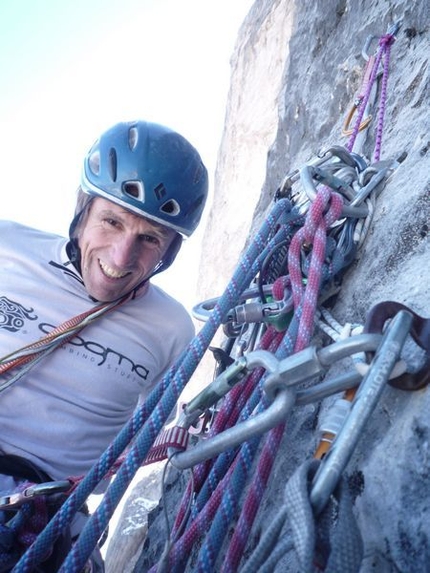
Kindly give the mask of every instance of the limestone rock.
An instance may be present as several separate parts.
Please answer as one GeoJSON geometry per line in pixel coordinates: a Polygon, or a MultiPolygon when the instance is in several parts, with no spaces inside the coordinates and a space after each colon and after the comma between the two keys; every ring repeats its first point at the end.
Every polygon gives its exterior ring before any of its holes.
{"type": "MultiPolygon", "coordinates": [[[[370,231],[352,266],[346,272],[332,312],[339,322],[363,323],[368,311],[379,301],[395,300],[408,306],[423,316],[430,317],[430,262],[429,111],[429,7],[426,1],[327,0],[323,2],[300,2],[296,0],[257,0],[241,27],[232,61],[231,85],[217,167],[214,200],[204,240],[198,296],[202,300],[220,295],[228,282],[246,244],[260,226],[285,175],[332,145],[346,145],[340,129],[359,88],[364,64],[361,51],[369,35],[380,37],[391,23],[401,19],[401,27],[392,47],[381,158],[393,160],[406,151],[407,157],[390,177],[378,198],[370,231]]],[[[349,463],[347,471],[354,502],[354,511],[364,544],[362,571],[418,572],[430,571],[430,512],[429,419],[430,396],[428,388],[409,393],[389,387],[384,392],[349,463]]],[[[251,533],[245,557],[249,555],[281,507],[286,479],[315,451],[318,414],[328,407],[330,399],[321,404],[302,407],[290,418],[276,463],[251,533]]],[[[160,507],[151,515],[149,532],[134,571],[142,573],[159,560],[166,539],[160,507]]],[[[188,476],[173,471],[170,478],[176,483],[163,503],[172,508],[178,504],[188,476]]],[[[276,572],[299,570],[293,554],[279,560],[276,572]]],[[[361,152],[370,162],[375,142],[371,130],[361,152]]],[[[201,385],[210,380],[206,374],[202,374],[201,385]]],[[[192,571],[195,561],[191,559],[187,570],[192,571]]]]}

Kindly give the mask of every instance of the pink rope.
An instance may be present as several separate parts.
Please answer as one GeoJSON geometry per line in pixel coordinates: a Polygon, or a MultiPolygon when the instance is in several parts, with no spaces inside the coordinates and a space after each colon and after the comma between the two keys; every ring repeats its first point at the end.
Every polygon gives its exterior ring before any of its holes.
{"type": "Polygon", "coordinates": [[[382,80],[381,85],[381,90],[379,110],[374,155],[374,160],[375,162],[380,160],[381,152],[381,147],[384,119],[386,109],[387,89],[391,46],[394,41],[394,36],[388,34],[381,38],[379,44],[382,50],[385,54],[382,80]]]}
{"type": "MultiPolygon", "coordinates": [[[[235,460],[222,480],[221,480],[204,508],[190,525],[183,535],[176,541],[171,550],[169,558],[169,562],[172,566],[182,562],[191,551],[197,540],[200,539],[209,528],[222,500],[226,486],[234,469],[237,460],[235,460]]],[[[150,569],[150,573],[155,573],[157,565],[150,569]]]]}
{"type": "Polygon", "coordinates": [[[253,481],[247,493],[245,502],[222,566],[221,573],[237,573],[243,553],[248,542],[250,533],[272,470],[280,444],[284,434],[285,424],[281,424],[269,432],[264,446],[261,453],[253,481]]]}
{"type": "Polygon", "coordinates": [[[375,151],[374,150],[375,161],[379,161],[381,150],[381,145],[383,121],[385,112],[386,99],[388,75],[389,58],[390,48],[395,39],[394,35],[388,34],[381,37],[379,44],[379,48],[375,59],[373,65],[369,80],[364,91],[364,96],[361,102],[351,136],[346,146],[348,151],[352,151],[362,122],[363,117],[372,89],[377,77],[378,71],[383,55],[386,55],[384,64],[383,79],[383,85],[381,89],[380,103],[378,125],[376,136],[375,151]]]}
{"type": "MultiPolygon", "coordinates": [[[[274,286],[278,297],[282,299],[283,293],[282,286],[287,287],[290,281],[293,294],[293,301],[295,309],[302,307],[302,313],[294,349],[297,352],[308,345],[313,332],[316,306],[320,288],[323,262],[324,264],[327,228],[340,216],[343,206],[342,198],[327,187],[323,187],[318,193],[309,210],[303,227],[296,232],[291,241],[288,260],[289,278],[283,276],[274,286]],[[302,246],[306,243],[309,248],[313,245],[311,261],[306,289],[303,285],[300,256],[302,246]]],[[[225,557],[221,573],[233,573],[237,571],[265,490],[284,434],[285,424],[281,424],[269,432],[260,456],[254,478],[247,492],[246,499],[225,557]]]]}
{"type": "MultiPolygon", "coordinates": [[[[260,368],[252,372],[243,383],[233,388],[225,397],[223,404],[216,417],[208,437],[221,433],[225,429],[234,426],[237,422],[242,411],[251,394],[261,378],[265,370],[260,368]]],[[[214,460],[209,460],[193,468],[193,472],[194,480],[190,481],[184,494],[173,528],[173,532],[178,531],[182,522],[185,517],[190,498],[194,493],[198,493],[203,485],[206,481],[214,464],[214,460]],[[194,481],[194,489],[192,485],[194,481]]],[[[260,342],[259,348],[266,349],[274,353],[282,338],[283,333],[276,332],[273,328],[268,328],[264,334],[260,342]]],[[[206,511],[203,507],[200,511],[206,511]]]]}
{"type": "Polygon", "coordinates": [[[302,314],[300,318],[299,329],[295,347],[296,352],[306,347],[309,343],[313,330],[316,306],[320,288],[322,268],[324,264],[326,245],[327,228],[340,217],[343,206],[343,199],[327,187],[323,187],[318,192],[310,207],[303,227],[298,230],[292,239],[288,255],[288,266],[290,275],[293,297],[293,303],[296,311],[302,305],[302,314]],[[304,245],[309,246],[313,244],[310,266],[306,288],[304,288],[301,269],[301,250],[304,245]]]}

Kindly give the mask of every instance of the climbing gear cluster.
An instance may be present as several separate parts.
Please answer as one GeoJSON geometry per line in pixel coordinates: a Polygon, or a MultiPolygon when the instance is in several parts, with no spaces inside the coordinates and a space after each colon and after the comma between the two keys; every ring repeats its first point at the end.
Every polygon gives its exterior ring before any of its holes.
{"type": "MultiPolygon", "coordinates": [[[[397,302],[386,301],[371,309],[364,325],[340,325],[329,312],[342,285],[343,275],[353,261],[368,232],[378,195],[405,155],[381,161],[380,155],[390,47],[400,24],[394,24],[380,40],[377,54],[367,57],[370,40],[365,45],[366,67],[362,87],[344,124],[344,135],[351,137],[346,146],[333,146],[285,176],[275,195],[271,209],[239,263],[223,295],[197,305],[192,312],[203,324],[197,336],[87,475],[81,478],[61,507],[15,566],[14,573],[30,571],[40,562],[101,480],[115,472],[116,476],[60,568],[62,573],[77,573],[81,571],[140,465],[165,458],[179,470],[191,470],[191,477],[173,523],[166,532],[166,544],[157,562],[146,562],[141,570],[183,572],[193,558],[193,571],[252,572],[273,571],[280,559],[294,550],[301,571],[311,571],[314,565],[326,571],[357,571],[362,557],[362,542],[343,474],[364,428],[387,384],[410,391],[427,385],[430,350],[430,321],[397,302]],[[247,545],[289,419],[297,407],[340,395],[320,425],[315,456],[302,462],[286,482],[284,504],[254,548],[247,545]],[[225,336],[222,348],[211,348],[216,362],[214,380],[182,408],[173,429],[161,431],[185,386],[221,327],[225,336]],[[417,372],[408,372],[401,356],[409,334],[426,356],[426,364],[417,372]],[[379,91],[380,99],[373,162],[361,153],[369,128],[373,103],[379,91]],[[349,361],[350,368],[332,377],[330,369],[340,361],[349,361]]],[[[26,499],[28,488],[15,499],[26,499]]]]}

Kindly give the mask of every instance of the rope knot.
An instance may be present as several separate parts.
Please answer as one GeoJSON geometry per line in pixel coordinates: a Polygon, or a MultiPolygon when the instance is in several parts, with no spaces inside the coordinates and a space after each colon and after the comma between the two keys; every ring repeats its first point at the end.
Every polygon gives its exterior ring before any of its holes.
{"type": "Polygon", "coordinates": [[[380,47],[391,46],[394,42],[396,39],[394,35],[392,34],[386,34],[380,37],[379,44],[380,47]]]}
{"type": "Polygon", "coordinates": [[[309,209],[303,228],[303,238],[308,242],[312,243],[314,239],[317,229],[322,223],[326,229],[340,217],[343,206],[343,201],[341,196],[327,187],[323,187],[318,192],[309,209]]]}

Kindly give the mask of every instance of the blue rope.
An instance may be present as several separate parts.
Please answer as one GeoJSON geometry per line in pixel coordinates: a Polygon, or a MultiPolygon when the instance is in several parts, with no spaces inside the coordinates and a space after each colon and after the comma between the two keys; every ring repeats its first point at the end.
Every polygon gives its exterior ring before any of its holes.
{"type": "MultiPolygon", "coordinates": [[[[225,489],[226,507],[220,507],[216,518],[212,522],[212,528],[202,549],[203,557],[202,567],[207,570],[214,567],[214,560],[227,531],[230,522],[238,509],[237,504],[232,503],[232,499],[236,500],[240,498],[254,459],[261,437],[252,441],[255,447],[248,444],[242,444],[237,463],[239,467],[230,479],[230,485],[225,489]],[[229,488],[233,488],[233,497],[231,497],[229,488]],[[218,541],[212,542],[211,536],[218,541]]],[[[222,481],[237,455],[237,450],[224,452],[215,459],[208,475],[192,506],[190,521],[194,520],[203,508],[218,485],[222,481]]],[[[238,423],[248,418],[256,408],[260,411],[266,407],[262,389],[264,378],[262,378],[245,404],[239,417],[238,423]]],[[[301,310],[299,309],[295,316],[287,334],[283,338],[283,343],[279,347],[276,355],[280,358],[293,353],[294,347],[294,341],[297,336],[299,321],[301,310]]],[[[286,238],[290,238],[291,225],[282,228],[268,246],[266,252],[271,252],[274,244],[286,238]]],[[[183,566],[181,557],[181,563],[171,563],[175,571],[180,571],[183,566]]],[[[183,560],[189,557],[184,555],[183,560]]],[[[260,257],[263,261],[266,257],[260,257]]]]}
{"type": "MultiPolygon", "coordinates": [[[[235,457],[240,446],[235,449],[227,451],[220,454],[213,460],[209,460],[203,463],[212,466],[207,472],[207,476],[191,508],[190,520],[193,520],[204,506],[220,482],[224,477],[227,471],[235,457]]],[[[264,261],[267,255],[272,252],[273,246],[282,242],[290,238],[293,230],[293,222],[297,220],[298,215],[294,213],[284,211],[279,219],[285,222],[268,244],[266,248],[260,255],[259,260],[264,261]]],[[[248,418],[259,404],[262,394],[262,380],[254,389],[246,404],[243,407],[238,419],[238,424],[248,418]]],[[[259,261],[256,262],[258,267],[259,261]]],[[[300,215],[300,219],[304,218],[300,215]]]]}
{"type": "MultiPolygon", "coordinates": [[[[239,448],[246,447],[246,443],[236,448],[225,451],[218,455],[213,462],[211,459],[212,466],[208,474],[202,487],[192,505],[188,526],[198,515],[225,476],[228,470],[233,463],[238,453],[239,448]]],[[[249,417],[253,411],[258,405],[261,398],[261,393],[262,383],[260,382],[253,391],[247,402],[243,408],[238,419],[238,423],[249,417]]],[[[188,559],[189,555],[185,555],[174,563],[169,564],[173,573],[181,573],[184,569],[185,565],[184,561],[188,559]]],[[[210,523],[207,523],[206,527],[202,525],[202,532],[209,529],[210,523]]],[[[258,447],[259,439],[258,436],[255,440],[256,447],[258,447]]]]}
{"type": "MultiPolygon", "coordinates": [[[[259,437],[256,442],[246,443],[242,445],[230,482],[225,489],[220,506],[212,522],[211,527],[201,548],[197,565],[198,571],[210,571],[214,570],[218,556],[221,550],[232,521],[237,518],[239,503],[251,470],[261,437],[259,437]]],[[[295,311],[288,329],[274,355],[281,360],[293,354],[297,338],[302,310],[302,303],[295,311]]],[[[327,272],[322,282],[321,287],[333,276],[331,272],[327,272]]],[[[264,395],[262,395],[262,399],[258,407],[257,412],[265,408],[264,395]]],[[[260,383],[264,383],[265,376],[260,383]]]]}
{"type": "Polygon", "coordinates": [[[223,494],[222,502],[216,514],[201,550],[196,568],[196,571],[203,573],[211,571],[215,571],[215,563],[231,523],[237,517],[241,495],[245,488],[261,438],[261,436],[258,436],[241,445],[240,455],[235,463],[235,467],[228,485],[223,494]]]}
{"type": "Polygon", "coordinates": [[[13,573],[29,573],[34,565],[39,562],[51,547],[58,536],[70,522],[87,498],[134,437],[134,441],[115,479],[106,492],[98,508],[88,521],[60,571],[64,573],[77,573],[81,571],[106,527],[113,512],[135,474],[145,458],[173,408],[180,394],[202,358],[212,339],[227,313],[238,302],[240,295],[256,274],[256,263],[276,225],[280,215],[291,204],[286,200],[280,200],[274,206],[240,262],[226,290],[211,314],[210,318],[179,359],[149,396],[143,407],[138,409],[132,419],[123,429],[43,531],[30,549],[26,552],[13,570],[13,573]]]}
{"type": "MultiPolygon", "coordinates": [[[[199,511],[202,509],[220,482],[227,472],[237,454],[238,449],[243,446],[239,446],[234,450],[229,450],[222,453],[216,458],[212,468],[204,484],[196,498],[194,506],[199,511]]],[[[239,423],[247,419],[258,405],[260,401],[262,384],[260,383],[254,390],[242,411],[237,423],[239,423]]]]}
{"type": "MultiPolygon", "coordinates": [[[[160,404],[158,404],[150,419],[136,439],[135,444],[127,456],[113,483],[109,488],[95,514],[94,519],[96,524],[100,523],[100,527],[94,527],[90,520],[65,562],[61,571],[72,572],[84,564],[108,522],[114,510],[161,429],[184,387],[202,358],[213,337],[227,312],[238,302],[241,293],[249,284],[256,271],[256,263],[267,242],[267,237],[276,224],[277,215],[273,215],[265,224],[264,228],[257,236],[239,265],[238,269],[202,331],[191,344],[183,364],[181,364],[172,383],[167,389],[160,404]]],[[[283,210],[281,205],[274,211],[283,210]]]]}
{"type": "MultiPolygon", "coordinates": [[[[214,571],[216,559],[221,549],[231,523],[237,516],[241,497],[245,488],[262,436],[258,436],[252,440],[242,444],[237,461],[228,486],[225,490],[221,504],[213,520],[212,525],[200,550],[197,571],[214,571]]],[[[282,359],[292,354],[294,350],[294,342],[297,336],[300,313],[300,308],[294,315],[287,331],[275,355],[278,359],[282,359]]],[[[267,406],[263,396],[257,411],[264,410],[267,406]]],[[[266,374],[260,383],[263,385],[266,374]]]]}

